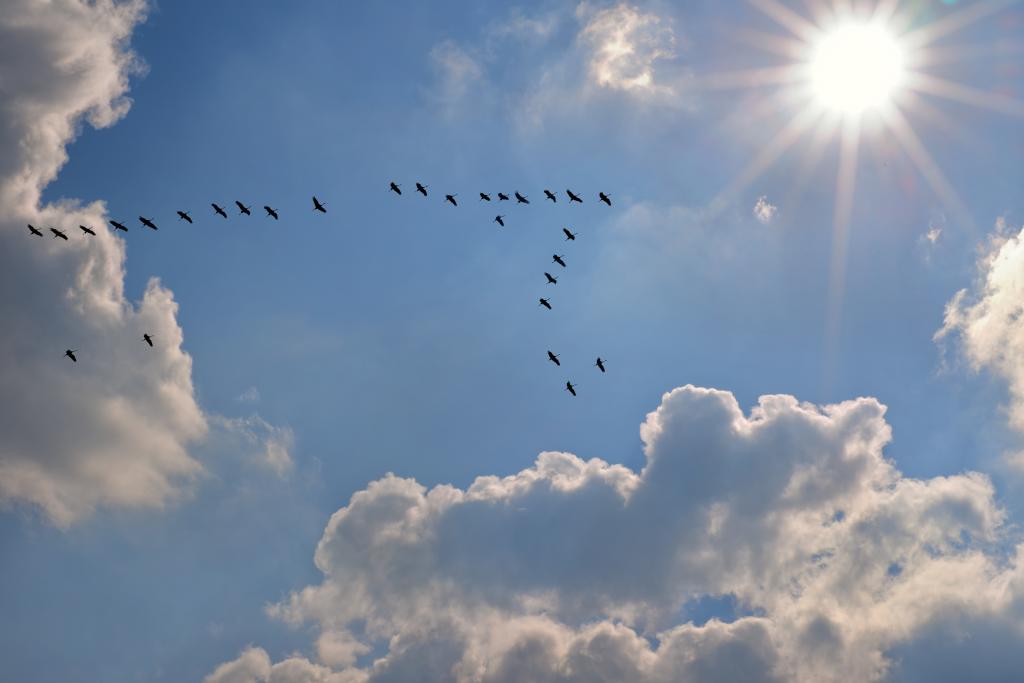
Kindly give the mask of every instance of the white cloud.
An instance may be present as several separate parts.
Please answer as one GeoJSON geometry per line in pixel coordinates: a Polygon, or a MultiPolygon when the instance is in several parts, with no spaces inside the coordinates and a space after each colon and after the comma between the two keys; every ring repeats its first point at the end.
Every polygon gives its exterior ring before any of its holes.
{"type": "Polygon", "coordinates": [[[996,229],[978,263],[979,277],[974,288],[959,291],[946,306],[944,324],[934,337],[939,341],[954,334],[958,337],[963,354],[975,370],[988,369],[1008,382],[1011,400],[1008,407],[1010,422],[1017,429],[1024,430],[1024,231],[1013,233],[1002,216],[996,223],[996,229]]]}
{"type": "Polygon", "coordinates": [[[578,37],[589,50],[589,71],[594,82],[601,87],[630,91],[653,91],[672,88],[658,81],[655,74],[658,61],[675,57],[676,38],[673,29],[658,15],[644,12],[626,3],[595,11],[589,4],[584,2],[577,9],[577,17],[585,23],[578,37]]]}
{"type": "Polygon", "coordinates": [[[247,389],[236,398],[237,401],[245,403],[257,403],[261,400],[261,395],[258,389],[254,386],[247,389]]]}
{"type": "Polygon", "coordinates": [[[437,75],[437,84],[432,93],[432,98],[450,114],[455,112],[457,108],[470,93],[482,83],[484,70],[479,61],[466,50],[450,39],[433,46],[429,55],[437,75]]]}
{"type": "Polygon", "coordinates": [[[777,206],[770,203],[765,195],[761,195],[757,200],[753,209],[753,214],[756,219],[763,224],[767,225],[772,221],[777,211],[777,206]]]}
{"type": "Polygon", "coordinates": [[[245,460],[267,469],[279,477],[286,477],[292,470],[295,464],[291,455],[295,439],[293,431],[287,427],[276,426],[268,422],[258,415],[254,414],[245,418],[228,418],[214,415],[208,416],[212,425],[217,428],[211,440],[217,446],[219,451],[239,454],[245,460]]]}
{"type": "Polygon", "coordinates": [[[268,612],[294,625],[313,624],[319,631],[319,663],[291,659],[324,678],[328,671],[360,681],[623,681],[646,682],[740,680],[837,681],[881,679],[892,665],[886,653],[934,627],[968,620],[1018,619],[1022,582],[1019,549],[1004,556],[1004,516],[987,477],[974,473],[922,480],[904,477],[882,453],[891,436],[882,405],[868,397],[820,408],[786,396],[766,396],[745,416],[730,393],[687,386],[668,393],[640,429],[647,461],[642,472],[565,453],[541,453],[533,467],[508,477],[481,476],[465,490],[442,484],[429,490],[414,481],[389,475],[358,492],[329,521],[314,557],[324,581],[296,592],[268,612]],[[731,595],[746,615],[727,622],[677,623],[680,610],[691,598],[731,595]],[[355,644],[385,649],[375,662],[357,668],[355,644]]]}

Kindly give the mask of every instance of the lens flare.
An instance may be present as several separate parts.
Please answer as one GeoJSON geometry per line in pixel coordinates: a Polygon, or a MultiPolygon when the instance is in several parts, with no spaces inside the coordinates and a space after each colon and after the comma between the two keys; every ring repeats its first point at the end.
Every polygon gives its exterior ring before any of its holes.
{"type": "Polygon", "coordinates": [[[847,24],[824,36],[816,47],[811,64],[811,79],[816,97],[827,108],[847,114],[856,114],[886,104],[904,79],[904,57],[897,41],[883,26],[876,24],[847,24]]]}

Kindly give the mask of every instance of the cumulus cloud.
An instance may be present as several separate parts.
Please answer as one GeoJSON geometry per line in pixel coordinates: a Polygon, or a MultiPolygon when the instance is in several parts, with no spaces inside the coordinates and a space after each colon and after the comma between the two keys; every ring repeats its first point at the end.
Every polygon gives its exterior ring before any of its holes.
{"type": "Polygon", "coordinates": [[[1011,426],[1024,431],[1024,230],[1018,232],[1009,228],[1004,217],[996,221],[996,228],[978,262],[978,280],[972,288],[960,290],[946,306],[943,326],[935,335],[937,342],[953,335],[959,339],[964,356],[975,370],[987,369],[1007,381],[1010,394],[1009,415],[1011,426]]]}
{"type": "Polygon", "coordinates": [[[654,91],[671,87],[656,80],[657,61],[674,57],[676,40],[674,31],[661,17],[625,3],[596,11],[587,3],[582,3],[577,9],[577,16],[584,24],[578,38],[589,50],[589,69],[592,79],[598,86],[627,91],[654,91]]]}
{"type": "Polygon", "coordinates": [[[296,625],[313,624],[319,631],[317,662],[293,656],[289,661],[310,681],[331,679],[374,682],[411,680],[503,683],[517,681],[817,681],[879,680],[891,670],[890,649],[913,643],[917,634],[963,620],[1018,619],[1022,584],[1019,551],[1006,545],[1003,514],[987,477],[974,473],[928,479],[905,478],[883,455],[891,434],[881,403],[867,397],[821,408],[786,396],[766,396],[746,415],[729,392],[686,386],[666,394],[640,428],[647,462],[641,471],[557,451],[542,453],[532,467],[510,476],[481,476],[465,490],[444,484],[428,489],[413,480],[389,475],[358,492],[331,517],[314,555],[323,579],[269,608],[269,614],[296,625]],[[705,596],[731,596],[742,610],[739,618],[680,623],[678,615],[689,601],[705,596]],[[372,647],[384,653],[373,662],[356,663],[372,647]]]}
{"type": "Polygon", "coordinates": [[[767,225],[772,221],[777,211],[777,206],[770,203],[765,195],[761,195],[757,200],[753,209],[753,214],[756,219],[763,224],[767,225]]]}

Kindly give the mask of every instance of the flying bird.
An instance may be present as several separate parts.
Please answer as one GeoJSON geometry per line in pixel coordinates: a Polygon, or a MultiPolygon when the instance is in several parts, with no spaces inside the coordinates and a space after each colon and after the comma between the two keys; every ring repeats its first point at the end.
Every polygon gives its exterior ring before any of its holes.
{"type": "Polygon", "coordinates": [[[96,234],[92,229],[88,227],[83,225],[79,225],[79,227],[84,233],[89,235],[96,236],[96,234]]]}
{"type": "Polygon", "coordinates": [[[595,366],[599,368],[602,373],[606,372],[605,365],[604,366],[605,361],[599,357],[597,357],[596,361],[595,366]]]}
{"type": "Polygon", "coordinates": [[[243,214],[251,216],[251,212],[250,207],[246,206],[239,201],[235,199],[235,203],[239,209],[241,214],[243,214]]]}
{"type": "Polygon", "coordinates": [[[150,334],[146,333],[143,336],[143,340],[151,347],[153,347],[153,342],[152,337],[150,334]]]}
{"type": "Polygon", "coordinates": [[[77,362],[77,358],[74,354],[79,350],[73,350],[69,349],[67,350],[66,350],[64,355],[69,358],[74,362],[77,362]]]}
{"type": "Polygon", "coordinates": [[[227,220],[228,216],[223,208],[215,203],[211,203],[211,205],[217,214],[221,215],[221,216],[227,220]]]}
{"type": "Polygon", "coordinates": [[[68,240],[67,235],[63,232],[55,228],[48,228],[53,234],[54,239],[58,237],[66,241],[68,240]]]}
{"type": "Polygon", "coordinates": [[[578,385],[574,385],[571,381],[567,381],[565,390],[572,394],[573,397],[577,396],[575,389],[578,385]]]}
{"type": "Polygon", "coordinates": [[[41,236],[43,236],[43,233],[36,228],[30,224],[26,224],[29,230],[32,235],[41,236]]]}
{"type": "Polygon", "coordinates": [[[548,310],[552,310],[552,308],[548,299],[544,298],[540,298],[539,301],[539,305],[546,307],[548,310]]]}
{"type": "Polygon", "coordinates": [[[499,201],[509,201],[509,196],[503,193],[499,192],[498,197],[499,201]]]}
{"type": "MultiPolygon", "coordinates": [[[[416,191],[422,194],[424,197],[428,196],[427,190],[428,186],[423,185],[416,181],[416,191]]],[[[400,190],[399,193],[400,195],[400,190]]]]}
{"type": "Polygon", "coordinates": [[[557,203],[557,199],[555,195],[549,190],[545,189],[544,193],[548,199],[550,199],[553,203],[557,203]]]}
{"type": "Polygon", "coordinates": [[[455,199],[456,195],[448,194],[444,197],[446,201],[451,203],[452,205],[457,207],[457,203],[455,199]]]}
{"type": "Polygon", "coordinates": [[[314,195],[312,198],[314,205],[313,210],[318,211],[322,213],[326,213],[325,204],[321,203],[314,195]]]}
{"type": "Polygon", "coordinates": [[[492,200],[491,199],[490,195],[482,192],[480,192],[479,195],[480,199],[477,201],[486,201],[490,202],[492,200]]]}
{"type": "Polygon", "coordinates": [[[123,224],[119,222],[114,220],[110,220],[109,223],[117,230],[127,232],[128,228],[123,224]]]}
{"type": "Polygon", "coordinates": [[[269,216],[277,220],[279,219],[278,214],[274,209],[266,205],[262,208],[264,208],[268,216],[269,216]]]}
{"type": "Polygon", "coordinates": [[[398,185],[394,182],[390,182],[390,190],[395,193],[399,195],[403,194],[402,193],[399,185],[398,185]]]}
{"type": "Polygon", "coordinates": [[[567,228],[563,228],[563,232],[566,236],[566,241],[575,241],[576,237],[577,237],[578,233],[573,233],[567,228]]]}
{"type": "Polygon", "coordinates": [[[549,350],[547,351],[548,359],[556,365],[556,366],[560,366],[559,355],[554,354],[549,350]]]}
{"type": "Polygon", "coordinates": [[[564,268],[567,266],[563,259],[565,255],[553,255],[553,262],[559,265],[564,268]]]}
{"type": "Polygon", "coordinates": [[[154,222],[150,219],[146,218],[142,216],[137,217],[143,225],[150,228],[154,230],[158,230],[158,229],[154,222]]]}
{"type": "Polygon", "coordinates": [[[494,222],[496,222],[502,227],[506,226],[505,225],[502,215],[499,215],[495,217],[494,222]]]}
{"type": "Polygon", "coordinates": [[[522,195],[517,190],[514,194],[518,203],[526,204],[530,203],[526,196],[522,195]]]}
{"type": "Polygon", "coordinates": [[[611,201],[609,196],[603,192],[599,192],[599,200],[605,203],[609,206],[611,206],[611,201]]]}
{"type": "Polygon", "coordinates": [[[192,219],[188,212],[182,211],[176,211],[176,212],[180,220],[184,220],[190,224],[194,223],[192,219]]]}
{"type": "Polygon", "coordinates": [[[566,192],[569,197],[570,202],[582,203],[582,199],[578,195],[574,194],[571,190],[567,189],[566,192]]]}
{"type": "Polygon", "coordinates": [[[544,274],[547,280],[547,283],[552,284],[557,284],[557,278],[556,278],[549,273],[548,272],[544,272],[544,274]]]}

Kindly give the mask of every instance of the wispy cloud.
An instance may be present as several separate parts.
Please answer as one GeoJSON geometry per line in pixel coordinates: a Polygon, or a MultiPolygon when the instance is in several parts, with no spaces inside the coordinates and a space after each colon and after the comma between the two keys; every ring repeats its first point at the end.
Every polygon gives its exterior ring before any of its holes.
{"type": "Polygon", "coordinates": [[[753,214],[756,219],[763,224],[767,225],[771,223],[777,211],[777,207],[769,202],[766,195],[762,195],[757,200],[753,208],[753,214]]]}

